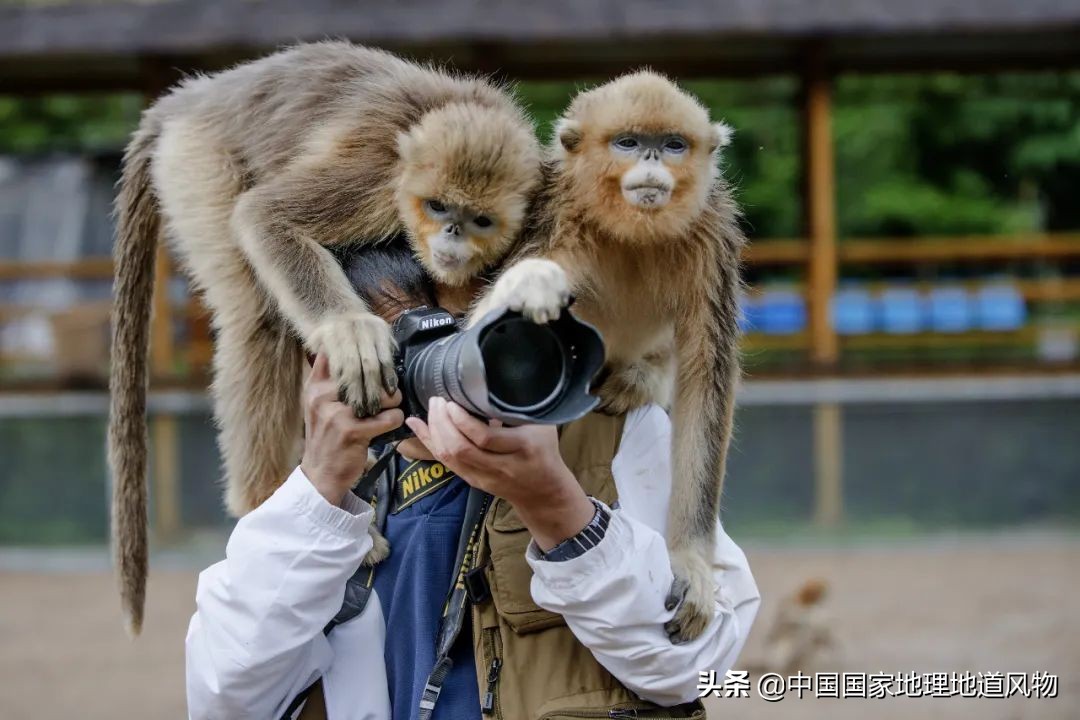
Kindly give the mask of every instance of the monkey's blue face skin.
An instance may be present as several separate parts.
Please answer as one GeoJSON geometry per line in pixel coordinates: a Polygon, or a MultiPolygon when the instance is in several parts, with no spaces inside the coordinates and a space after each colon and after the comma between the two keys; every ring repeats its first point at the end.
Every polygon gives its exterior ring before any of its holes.
{"type": "Polygon", "coordinates": [[[667,205],[676,187],[676,175],[668,166],[679,166],[689,154],[690,143],[679,134],[624,132],[615,135],[610,141],[610,151],[614,159],[621,165],[626,166],[620,181],[623,198],[630,204],[641,209],[658,209],[667,205]]]}
{"type": "Polygon", "coordinates": [[[497,235],[498,220],[490,214],[478,212],[470,208],[434,198],[423,200],[422,206],[428,222],[424,224],[432,230],[427,234],[427,243],[430,249],[431,258],[437,270],[452,275],[465,271],[472,271],[480,258],[485,243],[497,235]]]}

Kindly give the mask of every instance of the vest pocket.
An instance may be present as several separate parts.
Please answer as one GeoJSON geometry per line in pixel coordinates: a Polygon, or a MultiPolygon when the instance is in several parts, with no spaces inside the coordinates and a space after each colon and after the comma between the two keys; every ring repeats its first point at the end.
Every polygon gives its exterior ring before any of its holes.
{"type": "Polygon", "coordinates": [[[508,502],[497,498],[489,512],[487,528],[490,563],[486,573],[496,611],[517,634],[535,632],[552,627],[565,626],[565,621],[562,616],[543,609],[536,605],[531,596],[530,585],[533,573],[525,558],[525,551],[532,537],[508,502]]]}

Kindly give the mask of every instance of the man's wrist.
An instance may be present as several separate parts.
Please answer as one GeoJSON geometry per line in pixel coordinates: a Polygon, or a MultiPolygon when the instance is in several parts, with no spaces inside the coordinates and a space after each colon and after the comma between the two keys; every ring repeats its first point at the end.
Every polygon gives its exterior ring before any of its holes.
{"type": "Polygon", "coordinates": [[[611,517],[610,511],[601,503],[594,498],[590,498],[595,509],[593,517],[585,527],[575,535],[560,543],[550,550],[540,551],[540,559],[549,562],[560,562],[570,560],[582,555],[598,545],[605,537],[611,517]]]}
{"type": "Polygon", "coordinates": [[[336,507],[341,507],[343,500],[349,489],[345,483],[327,479],[325,473],[321,472],[319,468],[311,466],[302,462],[300,468],[310,484],[332,505],[336,507]]]}
{"type": "Polygon", "coordinates": [[[581,531],[593,519],[595,507],[571,473],[566,469],[567,476],[552,484],[552,492],[546,496],[534,495],[526,501],[510,502],[542,552],[547,551],[581,531]]]}

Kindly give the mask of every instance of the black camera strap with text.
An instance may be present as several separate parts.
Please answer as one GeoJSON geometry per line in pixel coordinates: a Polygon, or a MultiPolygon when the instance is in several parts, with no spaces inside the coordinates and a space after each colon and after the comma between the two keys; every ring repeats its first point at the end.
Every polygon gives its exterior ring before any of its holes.
{"type": "Polygon", "coordinates": [[[419,706],[418,720],[430,720],[436,703],[446,678],[453,666],[450,653],[462,629],[470,595],[467,584],[468,576],[473,567],[483,521],[492,496],[474,487],[470,487],[455,560],[456,576],[448,594],[436,639],[436,659],[434,667],[428,677],[419,706]]]}

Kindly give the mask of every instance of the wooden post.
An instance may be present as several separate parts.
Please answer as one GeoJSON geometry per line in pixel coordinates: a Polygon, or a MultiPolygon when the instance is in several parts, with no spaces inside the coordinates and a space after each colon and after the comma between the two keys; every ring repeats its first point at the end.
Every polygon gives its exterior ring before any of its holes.
{"type": "Polygon", "coordinates": [[[841,407],[835,403],[822,403],[814,406],[813,421],[813,439],[815,498],[815,521],[820,527],[833,528],[839,525],[843,519],[843,452],[841,407]]]}
{"type": "Polygon", "coordinates": [[[817,365],[834,365],[839,353],[837,337],[830,319],[830,301],[835,291],[837,281],[836,210],[834,153],[831,124],[832,102],[832,85],[821,46],[813,46],[807,55],[803,80],[804,194],[806,228],[810,243],[808,282],[810,358],[817,365]]]}
{"type": "Polygon", "coordinates": [[[153,417],[151,424],[153,455],[153,497],[155,537],[164,543],[175,539],[180,533],[182,527],[181,502],[180,449],[178,417],[170,414],[161,414],[153,417]]]}
{"type": "MultiPolygon", "coordinates": [[[[832,83],[823,46],[814,44],[807,52],[803,80],[804,196],[806,229],[810,244],[807,273],[807,294],[809,309],[810,360],[820,366],[834,366],[839,356],[838,340],[830,318],[830,302],[836,290],[838,265],[834,149],[832,134],[832,83]]],[[[834,403],[820,403],[813,408],[813,438],[815,493],[815,520],[821,527],[836,527],[843,520],[843,448],[840,406],[834,403]]]]}
{"type": "MultiPolygon", "coordinates": [[[[173,415],[163,414],[154,416],[150,421],[153,452],[152,476],[155,538],[163,542],[169,542],[178,536],[182,527],[179,434],[178,419],[173,415]]],[[[173,314],[169,295],[172,266],[166,250],[159,240],[155,258],[150,347],[151,382],[172,376],[175,372],[175,351],[173,329],[173,314]]],[[[175,72],[160,63],[144,62],[144,104],[148,105],[170,86],[175,72]]]]}

